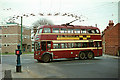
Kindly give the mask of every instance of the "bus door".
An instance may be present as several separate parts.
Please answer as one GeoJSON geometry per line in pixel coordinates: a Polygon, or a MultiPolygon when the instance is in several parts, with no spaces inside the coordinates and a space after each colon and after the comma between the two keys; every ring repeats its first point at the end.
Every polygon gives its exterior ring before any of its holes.
{"type": "Polygon", "coordinates": [[[34,42],[34,56],[38,57],[36,56],[40,51],[40,42],[34,42]]]}
{"type": "Polygon", "coordinates": [[[39,51],[40,51],[40,42],[34,42],[34,51],[35,53],[39,51]]]}

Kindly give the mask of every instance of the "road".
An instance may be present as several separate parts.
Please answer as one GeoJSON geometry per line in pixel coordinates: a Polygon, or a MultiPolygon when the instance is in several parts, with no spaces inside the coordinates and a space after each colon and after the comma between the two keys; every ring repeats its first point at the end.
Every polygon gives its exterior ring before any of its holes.
{"type": "Polygon", "coordinates": [[[33,55],[22,55],[21,57],[22,69],[22,73],[17,73],[15,72],[16,60],[16,56],[14,55],[8,55],[10,56],[5,55],[7,56],[2,56],[2,66],[3,78],[4,76],[4,71],[7,70],[11,70],[12,72],[12,77],[15,78],[118,78],[118,59],[111,57],[104,56],[100,57],[95,57],[95,59],[91,60],[81,60],[75,59],[77,60],[69,59],[65,59],[55,60],[49,63],[39,63],[35,60],[33,55]]]}

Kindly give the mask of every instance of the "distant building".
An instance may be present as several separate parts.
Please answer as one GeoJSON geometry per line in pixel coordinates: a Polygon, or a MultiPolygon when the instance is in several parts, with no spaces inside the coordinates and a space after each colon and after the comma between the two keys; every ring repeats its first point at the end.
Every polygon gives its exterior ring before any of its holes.
{"type": "MultiPolygon", "coordinates": [[[[15,49],[17,49],[17,45],[20,44],[21,44],[21,28],[18,24],[14,23],[6,23],[8,24],[4,24],[0,25],[0,44],[1,52],[4,53],[14,53],[15,49]]],[[[23,37],[22,44],[22,48],[23,52],[31,52],[31,47],[32,49],[31,45],[32,47],[31,36],[31,29],[30,29],[23,27],[23,34],[22,39],[23,37]]]]}
{"type": "Polygon", "coordinates": [[[37,27],[33,27],[32,32],[31,30],[31,34],[32,38],[31,37],[32,45],[32,52],[34,52],[34,45],[35,39],[35,35],[37,31],[37,27]]]}
{"type": "Polygon", "coordinates": [[[102,36],[103,38],[103,52],[106,54],[113,55],[118,56],[116,55],[120,55],[120,23],[119,23],[114,26],[114,24],[112,20],[111,21],[110,19],[109,24],[103,32],[102,36]]]}

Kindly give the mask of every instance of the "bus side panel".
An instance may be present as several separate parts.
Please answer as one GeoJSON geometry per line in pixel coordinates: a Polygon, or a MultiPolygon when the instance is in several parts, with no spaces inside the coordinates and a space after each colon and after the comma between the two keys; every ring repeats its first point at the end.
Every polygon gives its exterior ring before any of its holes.
{"type": "Polygon", "coordinates": [[[34,51],[34,59],[38,59],[39,58],[38,53],[38,51],[34,51]]]}
{"type": "Polygon", "coordinates": [[[95,58],[96,57],[102,56],[102,49],[97,50],[96,48],[95,50],[93,50],[95,58]]]}
{"type": "Polygon", "coordinates": [[[54,59],[61,58],[67,58],[74,57],[73,54],[74,56],[74,52],[73,51],[63,50],[65,51],[56,51],[52,52],[54,53],[54,59]],[[72,52],[72,55],[71,53],[72,52]]]}
{"type": "Polygon", "coordinates": [[[80,51],[74,50],[75,51],[71,50],[68,51],[69,50],[67,50],[65,51],[53,51],[54,55],[53,59],[54,57],[54,59],[61,58],[71,58],[78,57],[80,51]]]}

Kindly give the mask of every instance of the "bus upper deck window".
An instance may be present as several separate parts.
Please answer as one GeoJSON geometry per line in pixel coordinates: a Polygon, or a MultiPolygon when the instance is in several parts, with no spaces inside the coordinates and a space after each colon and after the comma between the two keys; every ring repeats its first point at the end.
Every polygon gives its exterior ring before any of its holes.
{"type": "Polygon", "coordinates": [[[95,29],[95,33],[100,33],[99,30],[95,29]]]}
{"type": "Polygon", "coordinates": [[[96,33],[95,30],[96,29],[88,29],[88,31],[87,29],[88,33],[93,34],[91,33],[96,33]]]}
{"type": "Polygon", "coordinates": [[[80,33],[80,29],[74,29],[74,33],[80,33]]]}
{"type": "Polygon", "coordinates": [[[39,31],[39,33],[42,33],[42,30],[44,29],[40,28],[39,31]]]}
{"type": "Polygon", "coordinates": [[[73,29],[68,29],[68,33],[73,33],[73,29]]]}
{"type": "Polygon", "coordinates": [[[86,29],[81,29],[81,33],[86,33],[86,29]]]}
{"type": "Polygon", "coordinates": [[[59,28],[53,28],[52,31],[54,33],[59,33],[59,28]]]}
{"type": "Polygon", "coordinates": [[[67,33],[67,29],[61,28],[60,34],[61,33],[67,33]]]}
{"type": "Polygon", "coordinates": [[[51,33],[51,29],[49,28],[44,28],[43,34],[44,33],[51,33]]]}
{"type": "Polygon", "coordinates": [[[92,33],[92,30],[90,29],[86,30],[89,32],[87,33],[92,33]]]}

